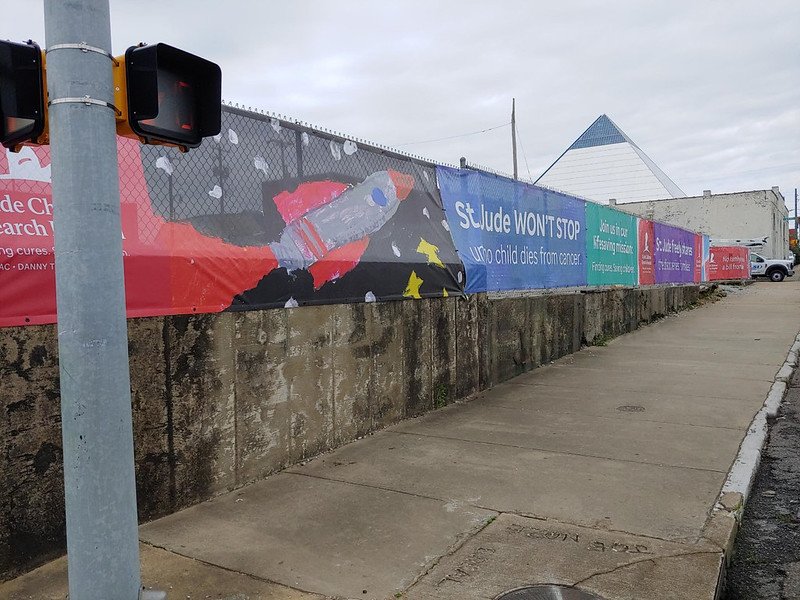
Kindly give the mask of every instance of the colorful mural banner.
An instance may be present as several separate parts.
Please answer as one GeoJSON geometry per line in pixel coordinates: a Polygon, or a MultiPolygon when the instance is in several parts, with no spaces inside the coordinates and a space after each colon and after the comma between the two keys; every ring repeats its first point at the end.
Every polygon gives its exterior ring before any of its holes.
{"type": "Polygon", "coordinates": [[[706,265],[708,281],[713,281],[733,279],[746,279],[750,278],[750,265],[749,250],[747,247],[713,246],[709,250],[709,257],[706,265]]]}
{"type": "MultiPolygon", "coordinates": [[[[433,297],[462,293],[464,273],[450,235],[436,185],[435,169],[403,157],[359,147],[354,141],[328,136],[261,116],[223,108],[223,133],[184,155],[175,150],[118,138],[121,216],[128,316],[199,313],[311,304],[433,297]]],[[[23,148],[20,153],[0,150],[0,326],[50,323],[56,321],[53,221],[54,200],[51,193],[49,147],[23,148]]]]}
{"type": "Polygon", "coordinates": [[[506,178],[472,170],[437,167],[437,177],[449,227],[467,274],[466,292],[518,290],[586,285],[586,227],[584,203],[576,198],[506,178]]]}
{"type": "Polygon", "coordinates": [[[637,218],[629,214],[587,201],[586,206],[586,233],[587,281],[588,285],[638,285],[638,251],[637,218]]]}
{"type": "Polygon", "coordinates": [[[675,227],[656,222],[653,224],[654,244],[654,265],[655,283],[690,283],[695,281],[696,273],[699,273],[695,257],[698,245],[696,241],[697,234],[675,227]]]}
{"type": "MultiPolygon", "coordinates": [[[[224,106],[222,133],[185,155],[173,149],[118,138],[121,230],[128,316],[206,313],[321,304],[444,297],[454,294],[594,285],[643,285],[705,281],[704,267],[710,267],[707,237],[644,219],[557,192],[482,171],[435,166],[388,151],[360,146],[353,141],[224,106]]],[[[56,321],[53,213],[58,206],[51,193],[49,147],[25,147],[18,153],[0,150],[0,326],[52,323],[56,321]]]]}

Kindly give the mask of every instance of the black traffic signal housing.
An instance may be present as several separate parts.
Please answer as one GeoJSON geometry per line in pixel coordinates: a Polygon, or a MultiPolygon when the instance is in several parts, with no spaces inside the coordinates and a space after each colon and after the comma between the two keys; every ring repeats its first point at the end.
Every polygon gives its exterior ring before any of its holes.
{"type": "MultiPolygon", "coordinates": [[[[123,56],[114,58],[115,107],[117,111],[117,133],[150,144],[177,146],[183,151],[199,146],[203,137],[217,135],[221,129],[221,70],[217,64],[166,44],[161,43],[150,46],[142,45],[129,48],[123,56]]],[[[22,145],[41,145],[49,143],[47,115],[46,64],[45,55],[35,42],[19,43],[0,40],[0,144],[17,152],[22,145]]]]}
{"type": "Polygon", "coordinates": [[[121,68],[115,69],[117,96],[115,100],[120,112],[117,129],[119,134],[137,138],[145,143],[177,146],[183,151],[199,146],[204,137],[217,135],[221,129],[221,69],[217,64],[166,44],[153,44],[130,47],[123,57],[117,57],[121,68]]]}
{"type": "Polygon", "coordinates": [[[43,52],[35,42],[19,43],[7,41],[0,41],[0,144],[16,152],[23,143],[47,144],[46,109],[45,103],[46,93],[43,52]]]}

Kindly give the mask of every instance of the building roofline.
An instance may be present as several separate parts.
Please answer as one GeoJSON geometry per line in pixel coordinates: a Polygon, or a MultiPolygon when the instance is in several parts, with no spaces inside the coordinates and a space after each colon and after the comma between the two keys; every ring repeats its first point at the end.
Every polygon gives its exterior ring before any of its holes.
{"type": "MultiPolygon", "coordinates": [[[[621,203],[617,206],[632,204],[640,204],[664,201],[671,201],[684,200],[709,197],[701,194],[701,195],[677,197],[661,198],[657,198],[649,200],[645,200],[621,203]]],[[[755,189],[753,190],[743,190],[734,192],[712,193],[710,197],[734,195],[752,193],[762,192],[766,193],[770,192],[774,193],[774,190],[770,189],[755,189]]],[[[779,192],[782,198],[783,194],[779,192]]]]}

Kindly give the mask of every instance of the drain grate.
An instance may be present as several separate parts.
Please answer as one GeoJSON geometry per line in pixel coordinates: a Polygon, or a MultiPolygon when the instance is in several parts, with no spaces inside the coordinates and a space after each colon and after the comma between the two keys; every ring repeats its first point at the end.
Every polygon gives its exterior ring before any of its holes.
{"type": "Polygon", "coordinates": [[[622,412],[643,412],[646,410],[645,407],[638,405],[623,405],[617,407],[616,410],[622,412]]]}
{"type": "Polygon", "coordinates": [[[528,586],[505,592],[498,596],[495,600],[604,600],[598,596],[570,587],[549,584],[547,585],[540,585],[528,586]]]}

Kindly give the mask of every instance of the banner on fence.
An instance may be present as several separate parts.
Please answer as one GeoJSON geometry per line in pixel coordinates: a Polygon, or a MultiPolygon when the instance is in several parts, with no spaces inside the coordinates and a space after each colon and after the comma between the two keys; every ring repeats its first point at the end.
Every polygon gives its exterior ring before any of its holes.
{"type": "Polygon", "coordinates": [[[703,256],[703,235],[693,233],[694,249],[694,266],[693,281],[697,283],[701,282],[703,277],[703,265],[704,261],[703,256]]]}
{"type": "Polygon", "coordinates": [[[466,292],[516,290],[586,285],[586,227],[584,203],[576,198],[502,177],[476,171],[437,167],[437,175],[448,224],[467,274],[466,292]]]}
{"type": "Polygon", "coordinates": [[[697,244],[696,240],[697,234],[675,227],[656,222],[653,224],[654,240],[654,263],[655,283],[689,283],[694,282],[697,269],[695,258],[697,244]]]}
{"type": "Polygon", "coordinates": [[[656,283],[655,272],[655,245],[654,222],[646,219],[638,219],[638,263],[639,285],[651,285],[656,283]]]}
{"type": "Polygon", "coordinates": [[[636,285],[638,281],[638,259],[637,218],[627,213],[611,209],[591,202],[586,202],[586,228],[587,284],[592,285],[636,285]]]}
{"type": "MultiPolygon", "coordinates": [[[[279,121],[223,110],[223,133],[184,155],[174,150],[118,139],[121,213],[127,305],[129,316],[193,313],[322,303],[444,296],[462,292],[464,273],[450,235],[435,182],[435,169],[404,158],[365,149],[350,141],[326,137],[309,130],[285,127],[279,121]]],[[[19,154],[0,150],[0,326],[54,322],[56,312],[49,149],[24,147],[19,154]]]]}
{"type": "Polygon", "coordinates": [[[715,246],[710,248],[709,258],[707,262],[707,273],[709,281],[713,281],[731,279],[746,279],[750,277],[750,268],[749,249],[746,247],[715,246]]]}
{"type": "MultiPolygon", "coordinates": [[[[561,193],[479,171],[438,167],[277,120],[225,107],[222,133],[185,155],[173,149],[118,138],[121,230],[128,316],[200,313],[302,305],[448,296],[461,293],[597,285],[627,285],[700,281],[711,264],[706,237],[643,219],[561,193]]],[[[18,154],[0,150],[0,326],[49,323],[56,320],[53,217],[48,147],[24,147],[18,154]]]]}

